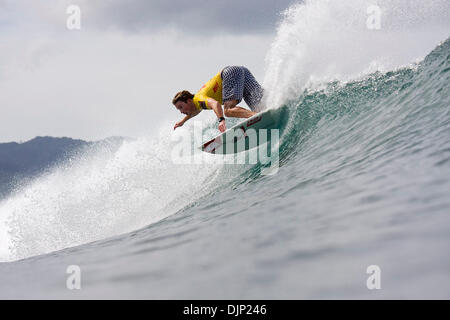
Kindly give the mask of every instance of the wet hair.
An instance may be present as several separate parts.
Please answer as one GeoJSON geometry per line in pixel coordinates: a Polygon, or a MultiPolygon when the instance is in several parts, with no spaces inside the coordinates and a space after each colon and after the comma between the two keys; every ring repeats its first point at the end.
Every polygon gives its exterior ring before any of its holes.
{"type": "Polygon", "coordinates": [[[174,97],[172,101],[172,102],[174,105],[179,101],[185,102],[186,103],[188,99],[193,99],[194,97],[194,95],[188,91],[187,90],[183,90],[183,91],[178,92],[174,97]]]}

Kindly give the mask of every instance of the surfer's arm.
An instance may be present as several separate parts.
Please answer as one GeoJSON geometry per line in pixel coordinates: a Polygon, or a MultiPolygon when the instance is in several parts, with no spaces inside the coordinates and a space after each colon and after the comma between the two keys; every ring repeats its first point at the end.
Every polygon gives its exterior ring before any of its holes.
{"type": "Polygon", "coordinates": [[[223,111],[222,106],[218,101],[212,98],[208,98],[207,103],[210,108],[213,109],[218,119],[222,118],[223,120],[219,122],[219,126],[218,127],[221,132],[223,132],[227,129],[226,128],[223,111]]]}
{"type": "Polygon", "coordinates": [[[216,113],[217,118],[221,118],[224,117],[222,106],[218,101],[212,98],[208,98],[207,100],[207,104],[213,111],[214,109],[215,115],[216,113]]]}
{"type": "Polygon", "coordinates": [[[190,114],[186,115],[183,119],[175,124],[174,129],[174,130],[178,127],[180,127],[188,120],[194,117],[200,113],[202,111],[200,110],[196,110],[190,114]]]}

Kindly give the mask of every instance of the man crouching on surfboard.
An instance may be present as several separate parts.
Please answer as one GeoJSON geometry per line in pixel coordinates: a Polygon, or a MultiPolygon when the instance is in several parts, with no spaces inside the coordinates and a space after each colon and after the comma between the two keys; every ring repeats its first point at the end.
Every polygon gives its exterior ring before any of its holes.
{"type": "Polygon", "coordinates": [[[174,129],[181,126],[188,120],[197,115],[204,109],[214,110],[219,122],[218,129],[223,133],[226,129],[224,113],[226,117],[248,118],[255,114],[259,110],[261,101],[263,94],[263,89],[248,69],[243,66],[227,66],[206,83],[195,95],[186,90],[178,92],[173,99],[172,102],[179,111],[186,115],[183,119],[175,124],[174,129]],[[252,111],[245,109],[236,105],[243,99],[243,98],[252,111]],[[225,107],[222,111],[222,103],[225,107]]]}

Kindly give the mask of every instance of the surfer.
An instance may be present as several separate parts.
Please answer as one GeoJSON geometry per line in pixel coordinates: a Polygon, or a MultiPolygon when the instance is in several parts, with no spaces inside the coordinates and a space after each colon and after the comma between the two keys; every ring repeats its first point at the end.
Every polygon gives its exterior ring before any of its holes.
{"type": "Polygon", "coordinates": [[[199,114],[202,110],[206,109],[213,110],[218,118],[218,129],[223,133],[226,129],[224,114],[226,117],[249,118],[261,109],[261,101],[263,94],[263,89],[248,69],[243,66],[228,66],[220,71],[201,88],[195,95],[186,90],[181,91],[176,94],[172,101],[176,108],[182,113],[186,115],[183,119],[175,124],[174,129],[183,125],[186,121],[199,114]],[[243,98],[251,110],[243,108],[237,105],[243,98]]]}

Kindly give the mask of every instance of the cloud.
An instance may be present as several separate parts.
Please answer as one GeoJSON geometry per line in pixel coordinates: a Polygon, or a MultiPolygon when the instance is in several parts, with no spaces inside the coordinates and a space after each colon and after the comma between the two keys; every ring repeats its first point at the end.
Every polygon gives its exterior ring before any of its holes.
{"type": "Polygon", "coordinates": [[[289,7],[295,0],[249,0],[245,1],[231,0],[216,0],[212,1],[198,0],[174,0],[170,1],[164,0],[134,0],[125,2],[120,0],[102,1],[83,1],[80,6],[86,8],[89,22],[101,28],[115,28],[129,32],[140,32],[157,31],[162,29],[171,28],[188,32],[195,32],[207,39],[213,33],[228,33],[249,34],[273,32],[281,12],[289,7]]]}
{"type": "Polygon", "coordinates": [[[249,0],[245,1],[231,0],[215,0],[211,1],[199,0],[131,0],[127,1],[119,0],[100,1],[84,0],[60,0],[56,2],[44,0],[25,1],[21,0],[13,1],[0,0],[0,26],[6,23],[22,27],[28,25],[39,26],[39,29],[57,29],[64,25],[67,18],[66,8],[74,4],[80,7],[82,15],[82,23],[84,27],[106,31],[117,30],[129,33],[152,33],[170,30],[187,33],[194,33],[207,38],[218,33],[239,34],[251,34],[274,33],[276,25],[281,18],[280,13],[287,9],[293,2],[299,2],[303,0],[249,0]]]}

